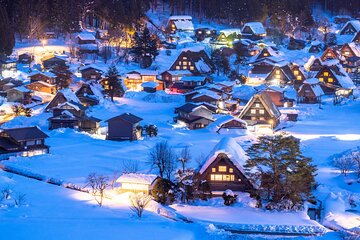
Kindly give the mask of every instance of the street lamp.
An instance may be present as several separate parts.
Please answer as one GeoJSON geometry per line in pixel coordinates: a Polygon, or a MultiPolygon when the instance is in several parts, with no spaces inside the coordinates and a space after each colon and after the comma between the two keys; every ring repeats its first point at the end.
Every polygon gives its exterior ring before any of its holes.
{"type": "Polygon", "coordinates": [[[45,39],[41,39],[41,42],[44,49],[46,42],[47,44],[47,40],[45,39]]]}

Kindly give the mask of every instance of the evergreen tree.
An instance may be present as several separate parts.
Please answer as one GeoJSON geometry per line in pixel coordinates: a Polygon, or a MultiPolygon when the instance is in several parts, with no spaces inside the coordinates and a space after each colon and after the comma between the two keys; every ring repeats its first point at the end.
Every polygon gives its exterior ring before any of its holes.
{"type": "Polygon", "coordinates": [[[148,28],[146,26],[143,30],[135,32],[134,37],[134,43],[133,52],[135,55],[137,60],[140,62],[141,66],[145,68],[151,66],[152,62],[156,57],[159,53],[157,46],[158,37],[154,34],[151,34],[148,28]]]}
{"type": "Polygon", "coordinates": [[[279,134],[274,136],[265,136],[259,137],[258,141],[250,147],[248,151],[249,158],[245,166],[249,174],[255,169],[257,170],[256,176],[260,182],[259,195],[267,203],[267,207],[272,208],[281,208],[292,209],[296,208],[311,195],[311,190],[315,183],[314,179],[316,168],[311,163],[311,159],[306,157],[301,154],[299,140],[291,136],[279,134]]]}
{"type": "Polygon", "coordinates": [[[0,5],[0,59],[4,58],[12,53],[15,43],[14,32],[12,27],[9,21],[8,15],[6,10],[5,7],[0,5]]]}
{"type": "Polygon", "coordinates": [[[121,81],[118,76],[119,75],[117,70],[115,66],[113,65],[111,66],[110,66],[106,75],[108,83],[108,89],[105,90],[105,91],[110,97],[112,102],[113,100],[114,102],[114,96],[123,96],[124,92],[125,92],[122,86],[121,81]]]}
{"type": "Polygon", "coordinates": [[[211,53],[211,58],[217,70],[217,75],[220,75],[220,73],[227,75],[230,71],[231,70],[229,61],[228,57],[227,57],[221,53],[221,50],[217,49],[211,53]]]}

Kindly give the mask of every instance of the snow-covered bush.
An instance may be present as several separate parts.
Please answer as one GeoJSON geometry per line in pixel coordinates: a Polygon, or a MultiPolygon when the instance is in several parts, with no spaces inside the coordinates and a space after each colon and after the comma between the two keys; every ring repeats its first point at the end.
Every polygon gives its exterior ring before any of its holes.
{"type": "Polygon", "coordinates": [[[237,195],[236,195],[229,189],[227,189],[222,195],[222,196],[224,200],[224,204],[227,206],[229,206],[235,203],[236,201],[237,195]]]}

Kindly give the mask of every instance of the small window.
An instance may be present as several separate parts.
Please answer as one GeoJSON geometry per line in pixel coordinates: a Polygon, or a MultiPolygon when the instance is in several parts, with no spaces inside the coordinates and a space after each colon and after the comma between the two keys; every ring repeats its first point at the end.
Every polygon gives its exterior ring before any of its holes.
{"type": "Polygon", "coordinates": [[[264,113],[265,115],[265,112],[262,108],[261,110],[260,108],[259,113],[263,115],[264,113]]]}
{"type": "Polygon", "coordinates": [[[251,109],[251,114],[256,114],[256,110],[255,109],[251,109]]]}
{"type": "Polygon", "coordinates": [[[276,74],[275,77],[276,79],[280,79],[280,74],[276,74]]]}
{"type": "Polygon", "coordinates": [[[329,72],[324,72],[324,76],[326,77],[329,76],[329,72]]]}
{"type": "Polygon", "coordinates": [[[332,57],[332,56],[331,52],[328,52],[327,55],[328,57],[332,57]]]}
{"type": "Polygon", "coordinates": [[[188,62],[187,61],[183,61],[183,65],[188,65],[188,62]]]}
{"type": "Polygon", "coordinates": [[[262,55],[266,57],[270,55],[269,54],[265,52],[265,53],[262,55]]]}
{"type": "Polygon", "coordinates": [[[187,60],[187,57],[183,57],[183,60],[187,60]]]}
{"type": "Polygon", "coordinates": [[[229,173],[233,173],[233,168],[229,168],[229,173]]]}
{"type": "Polygon", "coordinates": [[[256,103],[255,106],[256,108],[260,108],[260,104],[258,103],[256,103]]]}
{"type": "Polygon", "coordinates": [[[335,82],[334,81],[333,78],[328,78],[328,82],[331,83],[335,82]]]}
{"type": "Polygon", "coordinates": [[[182,63],[183,62],[179,61],[179,65],[182,65],[182,63]]]}
{"type": "Polygon", "coordinates": [[[218,168],[220,173],[221,172],[226,172],[227,171],[227,167],[225,166],[220,166],[218,168]]]}
{"type": "Polygon", "coordinates": [[[324,78],[319,78],[319,81],[322,82],[324,81],[324,78]]]}
{"type": "Polygon", "coordinates": [[[183,68],[184,70],[188,69],[188,67],[184,65],[183,68]]]}
{"type": "Polygon", "coordinates": [[[295,70],[294,73],[294,75],[299,75],[299,71],[297,70],[295,70]]]}
{"type": "Polygon", "coordinates": [[[302,80],[302,77],[301,76],[297,76],[297,80],[302,80]]]}
{"type": "Polygon", "coordinates": [[[194,66],[190,66],[190,70],[193,71],[194,70],[194,66]]]}
{"type": "Polygon", "coordinates": [[[276,70],[276,74],[280,74],[280,70],[276,70]]]}
{"type": "Polygon", "coordinates": [[[212,168],[212,172],[216,172],[216,168],[214,168],[216,167],[212,168]]]}
{"type": "Polygon", "coordinates": [[[180,70],[180,66],[176,66],[176,69],[179,70],[180,70]]]}

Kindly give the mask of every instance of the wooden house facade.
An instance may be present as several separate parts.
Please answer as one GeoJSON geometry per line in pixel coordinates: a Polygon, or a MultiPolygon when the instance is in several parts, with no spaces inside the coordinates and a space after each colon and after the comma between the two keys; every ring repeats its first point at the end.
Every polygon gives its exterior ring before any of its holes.
{"type": "Polygon", "coordinates": [[[280,117],[281,113],[276,106],[272,101],[269,95],[264,91],[260,92],[262,93],[255,94],[252,98],[246,105],[240,113],[239,118],[246,121],[250,125],[263,125],[268,126],[271,128],[275,128],[280,122],[280,117]]]}
{"type": "Polygon", "coordinates": [[[27,88],[33,91],[44,92],[42,93],[56,94],[57,90],[57,89],[56,85],[50,84],[46,82],[40,81],[36,81],[31,83],[26,86],[27,88]]]}
{"type": "Polygon", "coordinates": [[[137,140],[142,137],[142,131],[140,125],[141,120],[142,122],[142,118],[136,116],[130,113],[125,113],[105,121],[108,122],[108,131],[106,139],[109,140],[115,140],[119,141],[130,140],[130,141],[137,140]]]}
{"type": "Polygon", "coordinates": [[[169,70],[189,70],[192,74],[197,75],[214,73],[215,67],[210,58],[207,54],[203,49],[184,49],[177,58],[172,65],[169,70]]]}
{"type": "Polygon", "coordinates": [[[210,123],[214,121],[212,116],[212,112],[206,107],[202,105],[198,105],[191,103],[186,103],[186,104],[180,107],[175,109],[175,113],[177,113],[177,116],[173,120],[177,123],[185,126],[192,130],[197,129],[203,128],[210,124],[210,123]]]}
{"type": "Polygon", "coordinates": [[[319,79],[321,85],[325,94],[333,94],[340,88],[348,90],[350,90],[354,88],[354,84],[347,73],[345,71],[342,66],[338,65],[328,66],[325,65],[319,70],[315,76],[315,78],[319,79]]]}
{"type": "Polygon", "coordinates": [[[246,175],[243,167],[247,159],[247,156],[245,152],[237,142],[232,138],[227,137],[220,140],[204,161],[198,172],[200,181],[207,182],[213,195],[217,196],[222,195],[223,192],[229,189],[235,192],[247,192],[252,193],[256,188],[255,186],[246,175]]]}
{"type": "Polygon", "coordinates": [[[167,87],[167,88],[172,84],[180,81],[182,77],[186,76],[190,76],[193,74],[188,70],[170,70],[163,72],[161,75],[161,80],[165,83],[165,87],[167,87]]]}
{"type": "Polygon", "coordinates": [[[190,32],[190,33],[194,31],[194,27],[191,16],[181,15],[179,16],[170,16],[168,20],[167,24],[165,27],[165,33],[168,34],[174,34],[178,32],[190,32]]]}
{"type": "Polygon", "coordinates": [[[243,38],[247,38],[253,40],[259,40],[265,37],[266,36],[266,32],[265,28],[261,22],[248,22],[246,23],[245,23],[241,31],[241,34],[243,38]]]}
{"type": "Polygon", "coordinates": [[[323,53],[321,57],[320,56],[321,61],[325,62],[325,61],[337,59],[337,60],[339,59],[339,55],[335,49],[331,47],[328,47],[323,53]]]}
{"type": "Polygon", "coordinates": [[[97,97],[94,92],[93,87],[91,83],[87,84],[88,83],[84,83],[75,93],[75,94],[78,98],[84,107],[93,106],[99,104],[99,101],[97,97]]]}
{"type": "Polygon", "coordinates": [[[141,85],[142,84],[146,82],[157,82],[158,84],[157,90],[164,90],[164,83],[161,81],[157,79],[158,72],[157,71],[147,70],[143,70],[139,70],[131,71],[126,74],[126,78],[124,79],[124,83],[127,89],[127,90],[134,91],[140,91],[142,90],[141,85]]]}
{"type": "Polygon", "coordinates": [[[359,32],[360,30],[360,21],[358,20],[351,20],[353,21],[348,21],[343,27],[340,31],[339,34],[342,35],[353,35],[359,32]]]}
{"type": "Polygon", "coordinates": [[[41,59],[42,61],[43,66],[45,69],[49,69],[53,68],[57,66],[64,67],[66,66],[66,60],[54,55],[50,55],[50,56],[45,57],[41,59]]]}
{"type": "Polygon", "coordinates": [[[12,156],[22,156],[27,157],[49,153],[49,147],[45,143],[45,139],[49,137],[37,127],[27,127],[23,128],[2,129],[0,132],[0,160],[5,160],[12,156]]]}
{"type": "Polygon", "coordinates": [[[298,102],[303,103],[313,104],[322,102],[321,101],[321,97],[325,94],[324,93],[319,83],[319,79],[313,78],[305,81],[304,81],[303,85],[300,86],[298,93],[298,102]]]}
{"type": "Polygon", "coordinates": [[[30,78],[30,82],[33,83],[39,81],[45,82],[49,84],[56,84],[56,77],[57,77],[54,73],[50,72],[38,72],[34,73],[29,76],[30,78]]]}
{"type": "Polygon", "coordinates": [[[284,86],[287,84],[292,83],[296,80],[294,79],[296,79],[291,69],[288,65],[285,65],[281,66],[275,66],[265,79],[266,83],[271,84],[269,85],[284,86]]]}
{"type": "Polygon", "coordinates": [[[6,97],[8,102],[17,102],[26,105],[31,103],[32,101],[32,91],[23,86],[18,86],[20,87],[15,87],[10,89],[6,91],[7,96],[6,97]]]}
{"type": "Polygon", "coordinates": [[[102,77],[102,70],[93,66],[89,65],[88,66],[84,66],[79,69],[80,72],[82,77],[85,81],[96,80],[100,80],[102,77]]]}

